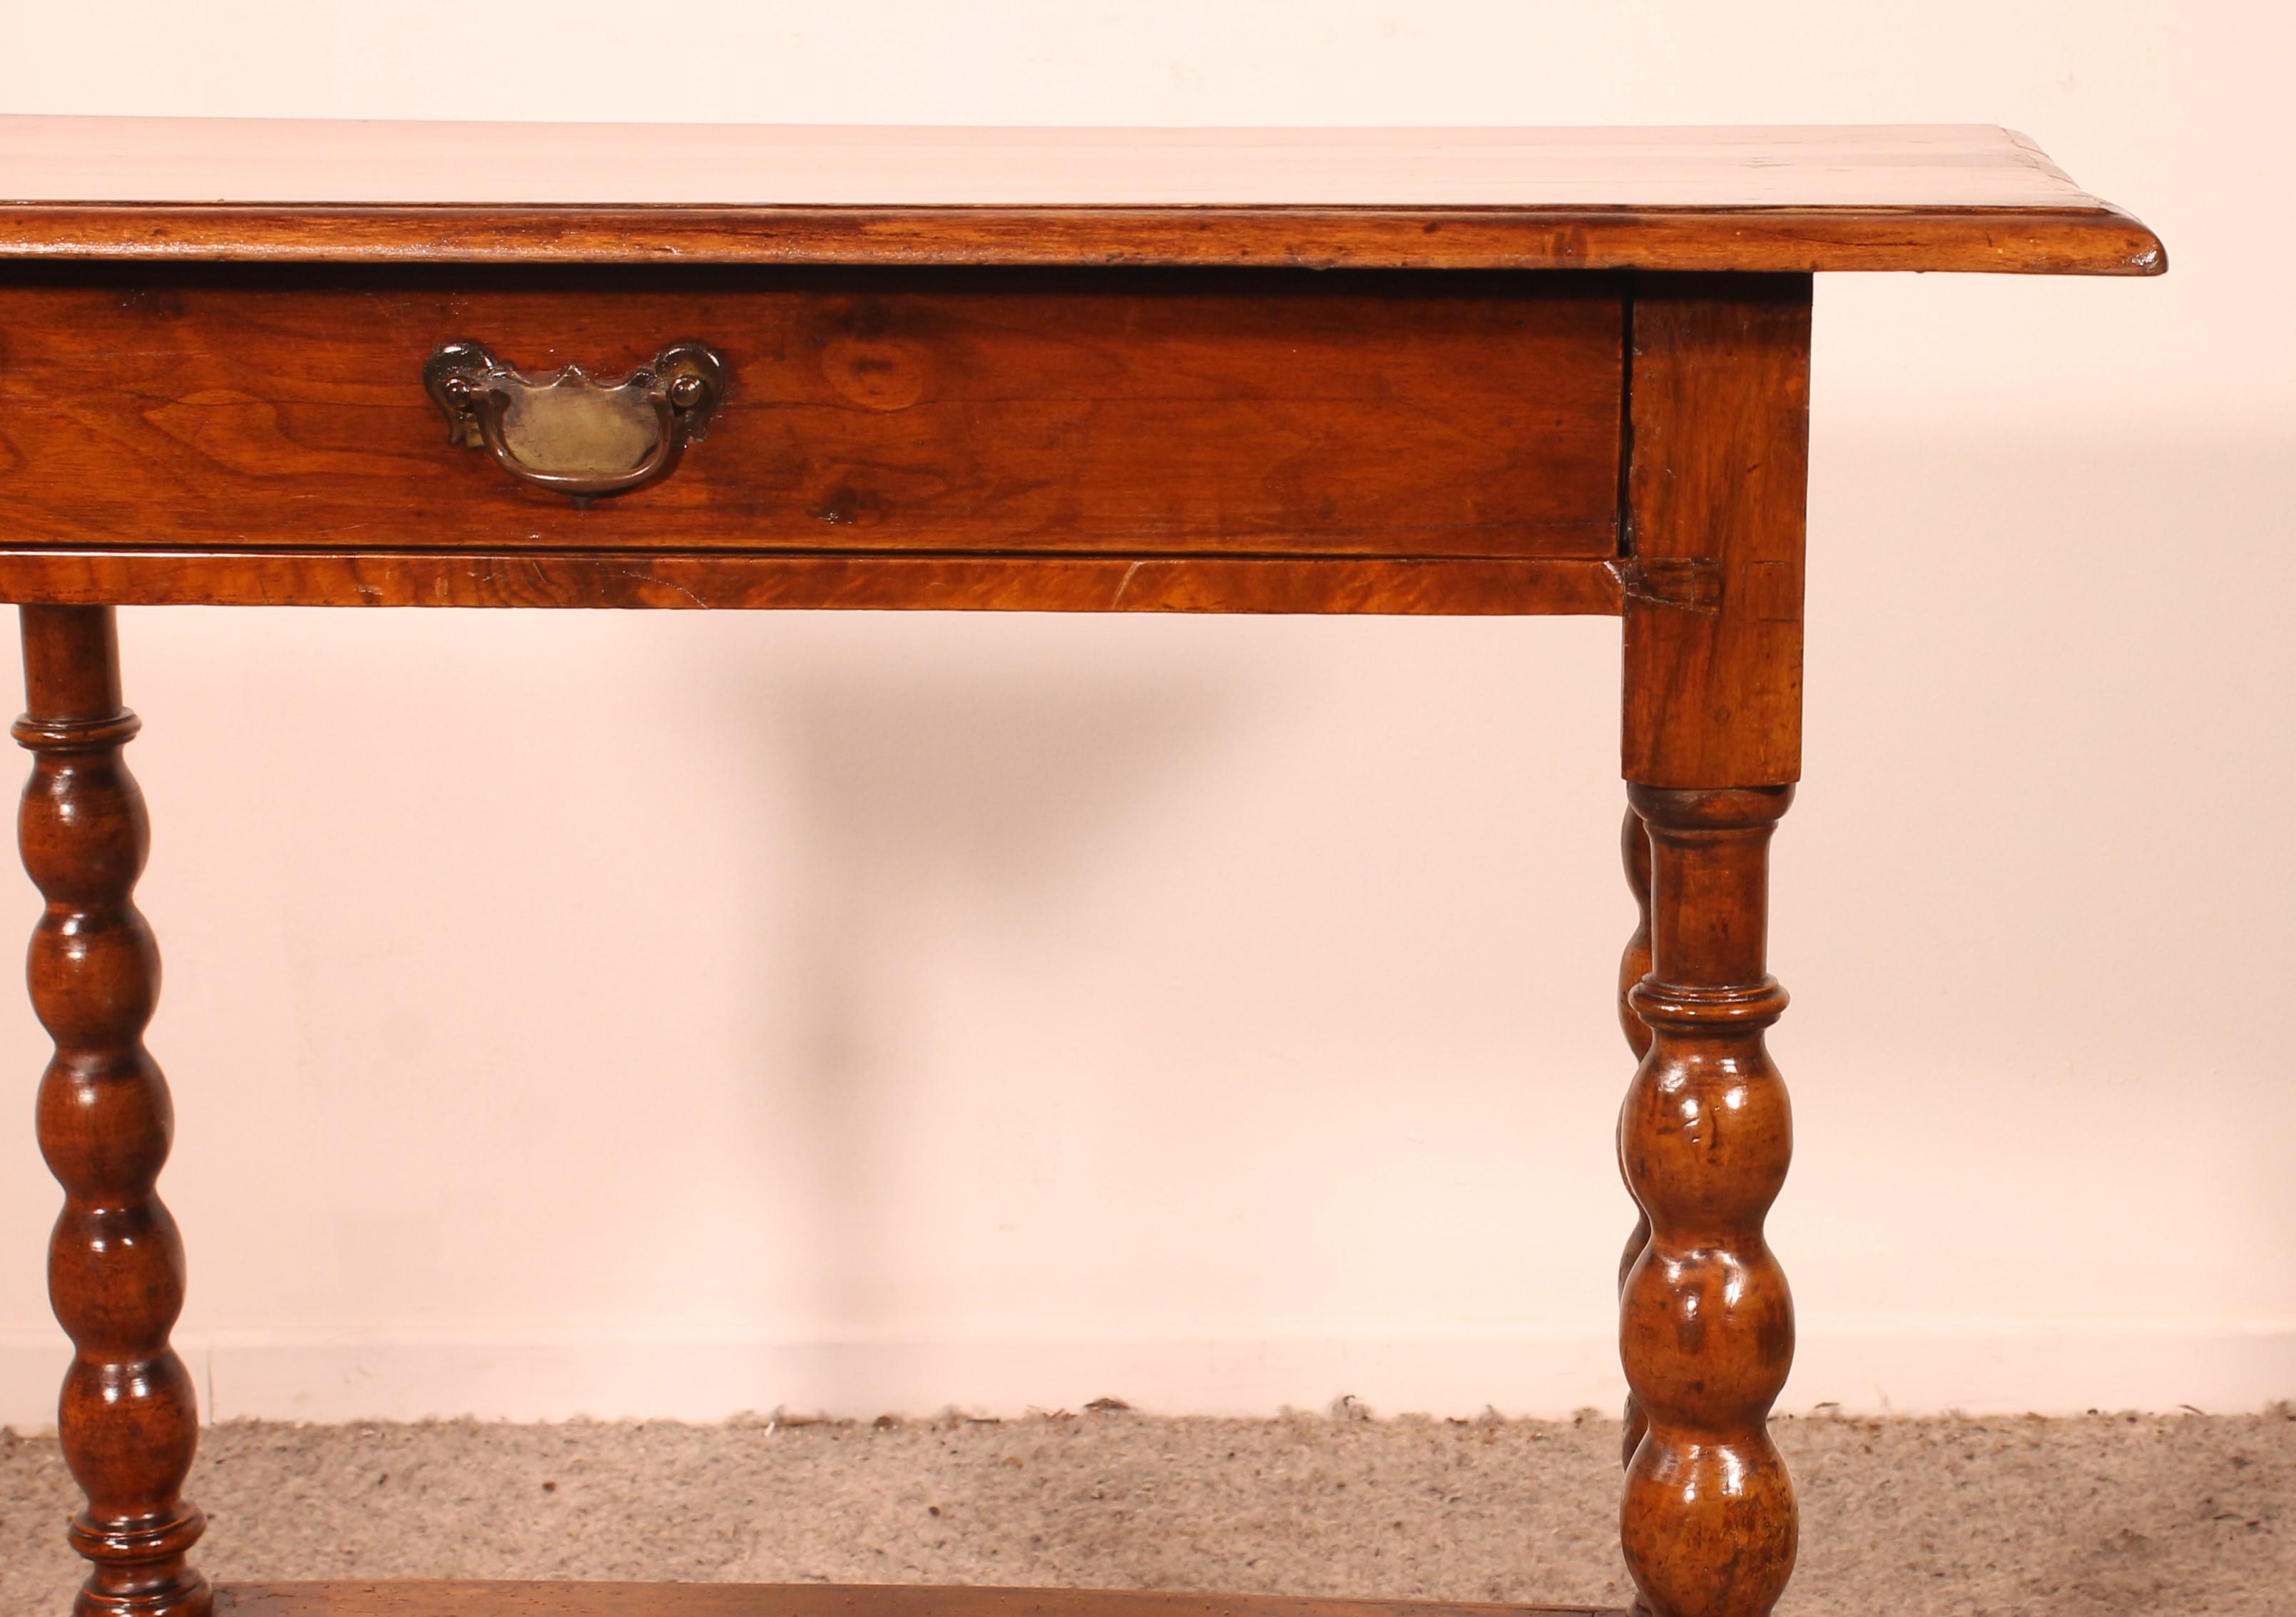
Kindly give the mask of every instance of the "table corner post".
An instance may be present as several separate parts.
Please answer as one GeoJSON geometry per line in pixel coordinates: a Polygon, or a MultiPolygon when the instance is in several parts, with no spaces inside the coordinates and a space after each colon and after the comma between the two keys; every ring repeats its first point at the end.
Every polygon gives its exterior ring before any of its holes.
{"type": "Polygon", "coordinates": [[[1620,1115],[1620,1167],[1642,1218],[1621,1283],[1620,1352],[1631,1393],[1620,1544],[1650,1617],[1766,1617],[1792,1577],[1800,1520],[1792,1479],[1767,1427],[1793,1358],[1792,1301],[1763,1227],[1791,1159],[1791,1111],[1764,1038],[1787,1002],[1767,966],[1768,845],[1800,774],[1801,673],[1811,277],[1806,275],[1638,275],[1629,319],[1628,420],[1624,488],[1624,766],[1630,805],[1626,843],[1630,882],[1647,873],[1644,925],[1623,968],[1627,1029],[1642,1058],[1620,1115]]]}
{"type": "Polygon", "coordinates": [[[114,612],[109,606],[20,606],[27,702],[12,735],[34,757],[18,820],[22,862],[46,903],[28,954],[32,1005],[56,1047],[39,1088],[39,1144],[67,1198],[49,1247],[51,1301],[76,1350],[60,1397],[59,1427],[65,1459],[86,1501],[70,1526],[70,1542],[94,1566],[75,1603],[75,1617],[209,1617],[213,1591],[188,1559],[205,1520],[180,1494],[197,1446],[198,1416],[191,1375],[168,1342],[185,1287],[182,1242],[155,1186],[171,1144],[174,1119],[166,1079],[142,1042],[160,989],[159,956],[151,930],[132,899],[149,843],[144,802],[121,753],[140,723],[121,702],[114,612]]]}

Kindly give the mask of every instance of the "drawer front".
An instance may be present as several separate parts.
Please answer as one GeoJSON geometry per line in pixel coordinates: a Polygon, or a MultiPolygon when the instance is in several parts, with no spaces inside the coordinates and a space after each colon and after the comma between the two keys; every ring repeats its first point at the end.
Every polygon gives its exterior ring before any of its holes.
{"type": "Polygon", "coordinates": [[[1605,276],[1177,272],[503,271],[345,267],[291,272],[186,267],[12,269],[0,282],[0,529],[15,546],[857,553],[1598,557],[1616,551],[1624,319],[1621,288],[1605,276]],[[723,394],[703,436],[656,481],[585,501],[513,477],[482,444],[456,442],[422,373],[435,349],[471,341],[528,374],[571,365],[604,379],[648,365],[668,344],[704,343],[724,361],[723,394]]]}

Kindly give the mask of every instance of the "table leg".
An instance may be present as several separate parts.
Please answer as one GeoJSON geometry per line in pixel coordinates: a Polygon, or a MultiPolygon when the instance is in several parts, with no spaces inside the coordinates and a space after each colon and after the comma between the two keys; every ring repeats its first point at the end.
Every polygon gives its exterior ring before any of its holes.
{"type": "Polygon", "coordinates": [[[1784,1088],[1764,1047],[1764,1032],[1784,1009],[1787,997],[1764,968],[1767,842],[1793,789],[1634,789],[1631,798],[1648,828],[1652,857],[1652,971],[1628,995],[1652,1038],[1625,1104],[1620,1131],[1623,1171],[1651,1226],[1650,1243],[1628,1279],[1622,1302],[1622,1352],[1629,1385],[1648,1428],[1630,1461],[1622,1519],[1623,1548],[1649,1609],[1660,1617],[1759,1617],[1782,1593],[1795,1561],[1798,1513],[1790,1477],[1767,1432],[1767,1415],[1786,1380],[1794,1344],[1792,1305],[1784,1274],[1763,1240],[1763,1218],[1783,1186],[1792,1142],[1784,1088]]]}
{"type": "Polygon", "coordinates": [[[172,1140],[172,1110],[165,1079],[142,1043],[160,981],[156,943],[131,896],[149,845],[144,803],[121,754],[140,722],[121,705],[114,614],[111,607],[20,607],[28,710],[12,734],[35,757],[19,817],[23,864],[47,903],[29,951],[31,1003],[56,1047],[39,1091],[39,1145],[67,1199],[51,1241],[49,1275],[53,1308],[77,1350],[61,1399],[59,1422],[64,1457],[87,1502],[69,1530],[73,1547],[94,1565],[75,1605],[76,1617],[208,1617],[209,1586],[186,1559],[205,1520],[179,1493],[195,1452],[198,1421],[191,1375],[168,1342],[185,1284],[181,1239],[154,1186],[172,1140]]]}
{"type": "MultiPolygon", "coordinates": [[[[1621,836],[1621,854],[1628,884],[1637,907],[1638,923],[1620,958],[1618,1009],[1621,1027],[1633,1055],[1639,1060],[1649,1053],[1652,1034],[1630,1003],[1630,991],[1649,972],[1651,961],[1651,856],[1649,837],[1638,814],[1630,806],[1626,814],[1621,836]]],[[[1618,1281],[1622,1300],[1628,1279],[1649,1243],[1651,1229],[1648,1217],[1636,1203],[1636,1220],[1621,1257],[1618,1281]]],[[[1631,1391],[1625,1405],[1621,1449],[1622,1464],[1630,1465],[1648,1425],[1631,1391]]]]}
{"type": "Polygon", "coordinates": [[[1648,858],[1648,973],[1627,989],[1628,1010],[1650,1038],[1620,1120],[1620,1165],[1648,1230],[1621,1288],[1621,1354],[1640,1434],[1628,1458],[1621,1515],[1621,1544],[1649,1617],[1767,1617],[1784,1588],[1797,1555],[1798,1514],[1792,1482],[1766,1428],[1793,1355],[1792,1299],[1764,1236],[1764,1216],[1783,1186],[1791,1145],[1786,1096],[1763,1044],[1786,998],[1767,971],[1767,844],[1800,776],[1810,289],[1807,275],[1637,276],[1629,322],[1630,363],[1622,771],[1645,845],[1628,837],[1628,865],[1648,858]]]}

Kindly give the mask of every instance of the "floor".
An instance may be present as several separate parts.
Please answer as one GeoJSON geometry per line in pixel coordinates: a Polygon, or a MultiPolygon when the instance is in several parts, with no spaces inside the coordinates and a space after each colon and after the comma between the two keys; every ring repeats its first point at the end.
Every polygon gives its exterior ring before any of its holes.
{"type": "MultiPolygon", "coordinates": [[[[485,1425],[472,1423],[340,1427],[234,1423],[209,1432],[193,1490],[214,1519],[203,1563],[217,1578],[442,1576],[773,1580],[827,1580],[1183,1588],[1504,1600],[1623,1601],[1611,1533],[1617,1424],[1374,1420],[1348,1409],[1262,1421],[1150,1418],[1117,1408],[992,1423],[485,1425]]],[[[2289,1617],[2296,1613],[2296,1408],[2253,1416],[1782,1421],[1778,1431],[1805,1499],[1805,1557],[1784,1616],[2289,1617]]],[[[72,1495],[53,1440],[0,1432],[0,1612],[62,1614],[76,1575],[58,1531],[72,1495]]]]}

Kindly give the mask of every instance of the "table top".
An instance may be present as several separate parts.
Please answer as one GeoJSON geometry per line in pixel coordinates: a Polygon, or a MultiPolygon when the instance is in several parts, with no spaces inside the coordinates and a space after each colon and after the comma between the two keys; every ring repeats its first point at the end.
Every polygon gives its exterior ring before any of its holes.
{"type": "Polygon", "coordinates": [[[1991,126],[1576,129],[988,128],[116,119],[0,116],[0,257],[305,260],[1307,265],[1411,267],[1966,270],[2142,275],[2166,267],[2160,241],[2129,216],[2083,191],[2025,137],[1991,126]]]}

